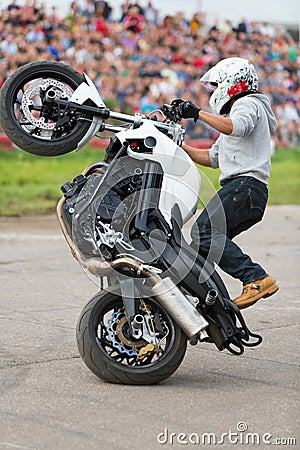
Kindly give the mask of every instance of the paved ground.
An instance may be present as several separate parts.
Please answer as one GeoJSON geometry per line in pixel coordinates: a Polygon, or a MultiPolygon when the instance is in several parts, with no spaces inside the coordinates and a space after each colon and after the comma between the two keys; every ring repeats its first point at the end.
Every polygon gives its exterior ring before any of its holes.
{"type": "MultiPolygon", "coordinates": [[[[278,280],[280,291],[268,300],[264,300],[245,311],[244,315],[250,327],[263,335],[264,342],[259,348],[249,349],[243,357],[234,357],[225,352],[220,353],[210,343],[189,348],[185,358],[178,371],[161,385],[148,387],[123,386],[106,384],[94,376],[79,359],[75,339],[76,321],[81,309],[97,288],[86,276],[72,257],[59,231],[55,217],[20,219],[0,219],[0,279],[1,307],[0,316],[1,394],[0,449],[78,449],[149,450],[162,448],[211,447],[230,448],[300,448],[299,423],[299,319],[300,207],[281,206],[269,208],[264,221],[240,237],[237,241],[278,280]],[[289,439],[298,439],[296,445],[289,439]]],[[[240,292],[239,284],[225,276],[232,297],[240,292]]]]}

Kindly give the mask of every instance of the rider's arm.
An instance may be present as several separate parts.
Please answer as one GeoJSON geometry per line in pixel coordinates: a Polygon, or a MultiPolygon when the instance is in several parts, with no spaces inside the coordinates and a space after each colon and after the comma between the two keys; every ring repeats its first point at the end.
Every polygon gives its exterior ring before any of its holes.
{"type": "Polygon", "coordinates": [[[203,110],[200,110],[198,116],[199,119],[212,127],[221,133],[228,135],[232,134],[233,130],[233,124],[231,118],[216,115],[203,110]]]}
{"type": "Polygon", "coordinates": [[[182,147],[194,162],[201,165],[209,167],[211,167],[211,161],[209,153],[210,152],[206,149],[200,149],[192,147],[184,143],[183,145],[182,143],[182,147]]]}

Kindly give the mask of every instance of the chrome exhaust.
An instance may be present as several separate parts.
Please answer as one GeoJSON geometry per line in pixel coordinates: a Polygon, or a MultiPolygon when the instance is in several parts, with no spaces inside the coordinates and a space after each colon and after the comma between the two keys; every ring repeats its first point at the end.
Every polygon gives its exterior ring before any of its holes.
{"type": "Polygon", "coordinates": [[[201,331],[207,328],[209,324],[208,323],[201,314],[190,302],[174,283],[171,278],[167,277],[168,278],[161,279],[152,286],[152,293],[175,321],[187,335],[188,339],[192,339],[198,337],[201,331]]]}

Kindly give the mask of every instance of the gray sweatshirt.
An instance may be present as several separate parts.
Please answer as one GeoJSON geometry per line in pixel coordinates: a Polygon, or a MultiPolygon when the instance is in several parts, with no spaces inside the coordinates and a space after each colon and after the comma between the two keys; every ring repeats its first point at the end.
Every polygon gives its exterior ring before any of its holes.
{"type": "Polygon", "coordinates": [[[233,125],[233,132],[229,135],[221,134],[209,151],[212,168],[220,168],[221,173],[219,181],[221,185],[226,181],[239,176],[251,176],[261,181],[267,185],[270,172],[271,135],[276,129],[277,123],[268,97],[262,94],[251,94],[235,101],[231,109],[229,117],[232,121],[233,125]]]}

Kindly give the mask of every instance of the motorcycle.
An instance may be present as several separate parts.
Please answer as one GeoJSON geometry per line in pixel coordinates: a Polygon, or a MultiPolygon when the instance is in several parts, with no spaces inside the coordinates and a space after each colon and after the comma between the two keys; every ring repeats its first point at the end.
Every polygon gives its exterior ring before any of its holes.
{"type": "Polygon", "coordinates": [[[87,273],[99,282],[99,290],[83,309],[78,320],[76,333],[79,352],[86,366],[97,376],[107,382],[129,384],[152,384],[161,382],[173,374],[184,359],[188,340],[191,345],[205,342],[213,344],[221,351],[226,350],[240,356],[245,348],[259,345],[263,337],[250,331],[239,309],[234,305],[222,280],[212,264],[205,260],[184,234],[183,229],[187,222],[195,217],[201,185],[200,173],[190,158],[181,148],[185,133],[175,106],[164,105],[162,110],[147,116],[140,114],[130,115],[112,111],[105,105],[97,89],[89,77],[60,62],[39,61],[22,66],[5,81],[0,94],[1,127],[16,146],[32,154],[43,156],[58,156],[82,148],[95,136],[111,134],[104,161],[93,163],[71,181],[66,182],[61,188],[63,195],[57,206],[57,214],[62,231],[73,255],[87,273]]]}

